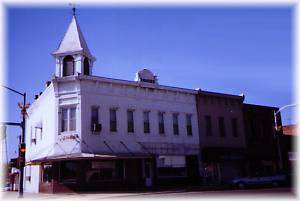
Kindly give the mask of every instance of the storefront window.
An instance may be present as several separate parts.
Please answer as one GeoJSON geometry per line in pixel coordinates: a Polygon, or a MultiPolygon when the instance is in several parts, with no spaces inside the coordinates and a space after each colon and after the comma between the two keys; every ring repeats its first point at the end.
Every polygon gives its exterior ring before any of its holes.
{"type": "Polygon", "coordinates": [[[61,182],[75,182],[76,180],[77,164],[75,161],[63,161],[65,162],[61,162],[60,169],[60,174],[61,182]]]}
{"type": "Polygon", "coordinates": [[[116,164],[115,161],[93,161],[91,165],[91,169],[87,171],[87,182],[89,183],[93,183],[101,181],[116,179],[119,175],[120,177],[122,173],[118,171],[119,169],[120,164],[118,162],[118,168],[116,168],[116,164]]]}
{"type": "Polygon", "coordinates": [[[186,172],[186,165],[185,156],[164,156],[162,155],[157,158],[158,176],[161,177],[186,177],[187,173],[186,172]]]}
{"type": "Polygon", "coordinates": [[[158,168],[158,176],[161,177],[185,177],[186,175],[186,169],[185,167],[181,168],[169,167],[162,167],[158,168]]]}

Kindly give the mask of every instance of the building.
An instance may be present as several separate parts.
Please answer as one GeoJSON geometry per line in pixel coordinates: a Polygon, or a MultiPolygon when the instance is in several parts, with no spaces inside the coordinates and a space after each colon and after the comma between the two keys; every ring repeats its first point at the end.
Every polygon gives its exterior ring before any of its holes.
{"type": "MultiPolygon", "coordinates": [[[[249,176],[260,175],[267,175],[274,174],[282,169],[282,158],[280,152],[279,142],[276,134],[275,125],[274,112],[278,111],[278,108],[258,105],[248,104],[244,104],[243,108],[247,150],[247,173],[249,176]]],[[[277,117],[277,124],[279,128],[281,125],[280,113],[277,117]]]]}
{"type": "Polygon", "coordinates": [[[120,189],[141,187],[148,188],[166,183],[177,184],[197,181],[198,168],[199,141],[196,102],[197,90],[179,88],[160,85],[155,75],[149,70],[143,69],[138,72],[134,81],[106,78],[93,75],[95,58],[89,50],[75,16],[74,16],[58,48],[53,54],[56,61],[56,68],[55,75],[51,81],[47,82],[45,90],[38,96],[28,110],[28,116],[26,120],[26,146],[27,144],[24,190],[28,192],[60,192],[78,190],[101,190],[109,188],[120,189]]]}
{"type": "Polygon", "coordinates": [[[293,175],[295,174],[295,168],[297,161],[297,154],[295,145],[297,136],[298,136],[298,125],[296,124],[292,124],[294,125],[286,125],[282,126],[282,129],[283,135],[281,135],[280,142],[282,154],[283,162],[283,168],[286,173],[293,175]]]}
{"type": "Polygon", "coordinates": [[[164,185],[188,185],[198,184],[201,177],[204,184],[216,184],[225,183],[236,177],[253,174],[258,170],[273,171],[278,170],[278,160],[276,142],[274,138],[274,120],[273,113],[277,108],[244,104],[244,95],[234,95],[160,85],[156,76],[148,69],[142,69],[136,73],[134,80],[122,80],[97,76],[93,74],[95,58],[89,50],[76,18],[75,14],[57,50],[52,53],[55,59],[55,75],[47,82],[44,91],[35,97],[35,101],[31,105],[27,112],[26,127],[26,165],[24,175],[24,191],[29,192],[50,192],[83,191],[94,190],[151,188],[164,185]]]}
{"type": "Polygon", "coordinates": [[[246,147],[244,130],[243,111],[243,105],[244,97],[243,95],[239,96],[198,90],[197,97],[196,95],[197,103],[199,134],[200,156],[201,166],[200,170],[204,184],[218,184],[226,182],[234,178],[244,174],[245,152],[246,147]]]}

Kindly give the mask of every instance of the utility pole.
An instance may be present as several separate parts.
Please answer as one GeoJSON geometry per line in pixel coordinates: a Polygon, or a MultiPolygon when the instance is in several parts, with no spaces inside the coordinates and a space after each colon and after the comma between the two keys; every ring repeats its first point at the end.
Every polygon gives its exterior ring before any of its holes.
{"type": "Polygon", "coordinates": [[[18,91],[13,89],[6,86],[0,85],[1,86],[13,92],[22,96],[23,98],[23,104],[19,103],[18,104],[21,110],[22,119],[22,123],[6,122],[0,124],[16,126],[20,126],[22,130],[21,137],[21,141],[19,145],[19,166],[20,170],[19,185],[19,197],[22,198],[23,196],[23,187],[25,160],[26,145],[25,143],[26,115],[27,114],[26,111],[29,106],[29,104],[26,104],[26,93],[22,93],[18,91]]]}
{"type": "Polygon", "coordinates": [[[19,154],[20,160],[19,164],[20,166],[20,174],[19,191],[19,197],[23,197],[23,184],[24,176],[25,158],[26,147],[25,140],[25,130],[26,124],[25,126],[26,116],[26,108],[27,110],[26,103],[26,93],[24,93],[23,96],[23,105],[22,107],[19,105],[21,109],[22,117],[21,127],[22,129],[21,141],[19,154]]]}

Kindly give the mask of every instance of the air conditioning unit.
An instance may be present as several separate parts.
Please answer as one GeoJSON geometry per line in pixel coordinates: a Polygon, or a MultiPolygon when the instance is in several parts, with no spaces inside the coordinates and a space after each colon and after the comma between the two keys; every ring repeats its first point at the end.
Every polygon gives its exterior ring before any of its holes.
{"type": "Polygon", "coordinates": [[[94,132],[100,132],[102,128],[102,125],[101,124],[93,123],[91,126],[91,131],[94,132]]]}
{"type": "Polygon", "coordinates": [[[36,144],[36,139],[31,139],[31,143],[32,143],[36,144]]]}

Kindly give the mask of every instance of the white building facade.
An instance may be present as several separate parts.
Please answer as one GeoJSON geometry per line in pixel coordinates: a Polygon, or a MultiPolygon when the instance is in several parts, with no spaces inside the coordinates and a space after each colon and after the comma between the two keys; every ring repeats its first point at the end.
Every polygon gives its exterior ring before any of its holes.
{"type": "Polygon", "coordinates": [[[26,128],[26,143],[27,147],[24,189],[28,192],[55,192],[79,190],[100,190],[108,188],[121,189],[132,187],[143,187],[147,188],[168,183],[180,184],[190,182],[198,177],[199,134],[196,101],[197,90],[179,88],[159,85],[156,77],[151,71],[144,69],[137,73],[135,81],[120,80],[96,76],[92,75],[94,59],[88,48],[80,29],[75,16],[73,16],[71,23],[59,47],[53,54],[56,60],[55,76],[47,85],[45,91],[36,98],[35,102],[29,107],[26,128]]]}

